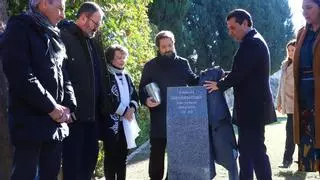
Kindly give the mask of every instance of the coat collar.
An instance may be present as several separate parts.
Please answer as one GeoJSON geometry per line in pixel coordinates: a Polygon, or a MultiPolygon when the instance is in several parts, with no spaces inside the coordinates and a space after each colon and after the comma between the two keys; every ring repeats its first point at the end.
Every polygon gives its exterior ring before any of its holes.
{"type": "Polygon", "coordinates": [[[58,28],[65,29],[72,34],[74,34],[79,37],[86,37],[83,34],[82,30],[80,28],[76,23],[72,21],[65,20],[61,22],[60,22],[58,26],[60,27],[58,28]]]}
{"type": "Polygon", "coordinates": [[[257,34],[257,32],[255,28],[251,29],[253,30],[249,30],[242,40],[241,42],[242,42],[250,38],[255,37],[253,36],[257,34]]]}

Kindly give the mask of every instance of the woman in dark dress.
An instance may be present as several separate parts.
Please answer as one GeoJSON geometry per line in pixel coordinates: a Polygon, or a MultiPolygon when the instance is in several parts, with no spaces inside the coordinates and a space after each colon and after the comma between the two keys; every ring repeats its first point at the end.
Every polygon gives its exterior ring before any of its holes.
{"type": "Polygon", "coordinates": [[[298,143],[299,150],[298,157],[299,171],[312,172],[319,171],[320,167],[320,91],[320,37],[319,33],[320,21],[320,0],[303,0],[302,9],[303,7],[303,14],[307,22],[306,26],[299,30],[297,38],[296,50],[294,57],[294,79],[295,83],[294,114],[294,140],[297,145],[298,143]]]}

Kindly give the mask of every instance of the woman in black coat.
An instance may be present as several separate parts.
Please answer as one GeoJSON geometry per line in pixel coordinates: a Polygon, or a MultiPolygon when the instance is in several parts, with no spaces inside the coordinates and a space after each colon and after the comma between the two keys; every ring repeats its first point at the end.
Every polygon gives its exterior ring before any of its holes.
{"type": "MultiPolygon", "coordinates": [[[[128,56],[128,52],[126,48],[119,45],[112,45],[106,50],[105,55],[106,55],[108,72],[106,74],[109,80],[107,81],[105,89],[106,89],[104,102],[105,110],[109,111],[102,113],[106,116],[101,123],[101,133],[104,144],[105,159],[104,160],[104,172],[107,180],[124,180],[126,176],[126,159],[128,151],[128,148],[132,148],[132,143],[127,142],[128,134],[125,134],[126,126],[123,124],[135,124],[134,131],[137,132],[138,130],[134,114],[138,107],[138,98],[137,93],[130,77],[124,70],[125,64],[128,56]]],[[[131,142],[134,144],[134,136],[131,142]]]]}

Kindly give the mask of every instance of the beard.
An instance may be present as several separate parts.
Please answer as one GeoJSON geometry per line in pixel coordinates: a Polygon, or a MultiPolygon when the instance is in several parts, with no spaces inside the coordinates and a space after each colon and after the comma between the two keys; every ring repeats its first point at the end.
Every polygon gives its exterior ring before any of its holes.
{"type": "Polygon", "coordinates": [[[174,49],[173,51],[169,51],[161,53],[162,52],[158,51],[158,57],[160,57],[162,59],[174,59],[176,55],[176,53],[174,49]]]}
{"type": "Polygon", "coordinates": [[[158,50],[158,55],[159,59],[158,63],[159,63],[161,69],[165,71],[166,71],[169,66],[171,66],[172,63],[174,63],[174,58],[175,60],[176,55],[175,51],[169,51],[164,53],[160,53],[158,50]]]}

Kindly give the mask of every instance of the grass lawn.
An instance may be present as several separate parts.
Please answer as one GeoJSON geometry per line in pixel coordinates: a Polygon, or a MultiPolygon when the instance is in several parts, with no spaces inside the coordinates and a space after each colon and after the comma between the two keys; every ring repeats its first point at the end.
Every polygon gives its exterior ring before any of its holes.
{"type": "MultiPolygon", "coordinates": [[[[282,169],[277,167],[281,164],[283,155],[285,140],[285,131],[286,117],[282,115],[279,115],[278,122],[270,125],[266,126],[265,141],[267,148],[267,152],[270,159],[273,177],[274,180],[313,180],[320,179],[319,173],[309,173],[297,172],[297,164],[293,164],[289,169],[282,169]]],[[[127,180],[145,180],[149,179],[148,176],[148,165],[149,149],[149,145],[145,149],[136,154],[134,158],[128,162],[127,169],[127,180]]],[[[217,180],[227,180],[228,178],[227,171],[222,167],[218,165],[216,169],[218,175],[214,178],[217,180]]],[[[294,156],[294,160],[297,160],[297,147],[294,156]]]]}

